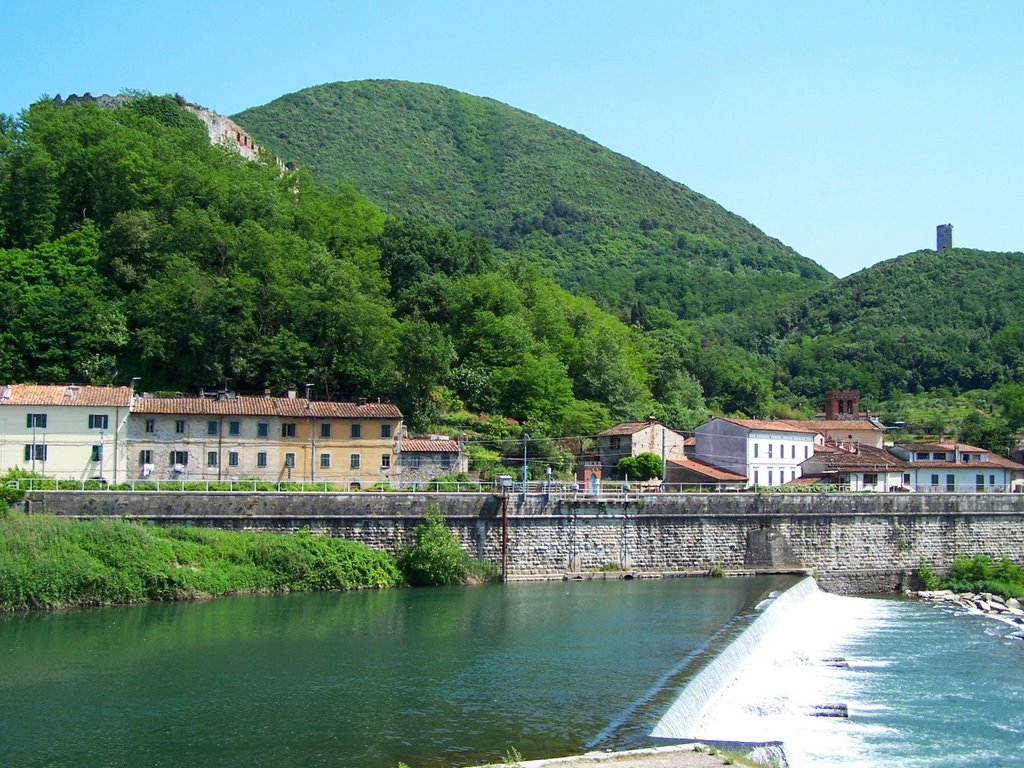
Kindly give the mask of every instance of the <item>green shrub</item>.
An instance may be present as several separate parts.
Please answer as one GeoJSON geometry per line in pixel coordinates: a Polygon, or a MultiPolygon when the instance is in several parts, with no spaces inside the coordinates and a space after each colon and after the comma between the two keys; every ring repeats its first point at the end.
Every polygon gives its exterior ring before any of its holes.
{"type": "Polygon", "coordinates": [[[986,555],[978,554],[972,557],[960,556],[954,560],[947,575],[939,582],[939,586],[958,592],[988,592],[1008,597],[1024,598],[1024,567],[1006,558],[996,562],[986,555]]]}
{"type": "Polygon", "coordinates": [[[646,481],[661,477],[663,465],[662,459],[656,453],[646,452],[633,456],[622,457],[617,464],[617,472],[619,477],[637,481],[646,481]]]}
{"type": "Polygon", "coordinates": [[[120,520],[75,521],[43,515],[28,516],[15,514],[0,522],[0,610],[120,603],[255,591],[326,590],[392,586],[402,582],[396,562],[389,554],[346,540],[303,533],[294,536],[185,527],[158,528],[120,520]]]}
{"type": "Polygon", "coordinates": [[[939,580],[932,569],[922,557],[915,572],[916,577],[924,590],[934,590],[938,588],[939,584],[939,580]]]}
{"type": "Polygon", "coordinates": [[[464,583],[469,572],[466,554],[462,550],[456,536],[446,528],[438,505],[432,504],[428,508],[425,522],[417,526],[414,531],[414,545],[400,553],[398,561],[401,570],[410,585],[446,585],[464,583]]]}

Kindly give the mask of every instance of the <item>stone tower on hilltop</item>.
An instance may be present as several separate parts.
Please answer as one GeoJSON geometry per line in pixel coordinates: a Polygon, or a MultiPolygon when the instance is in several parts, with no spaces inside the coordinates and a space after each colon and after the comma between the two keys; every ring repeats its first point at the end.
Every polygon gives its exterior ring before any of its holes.
{"type": "Polygon", "coordinates": [[[953,225],[949,223],[938,225],[936,229],[936,250],[940,252],[944,250],[948,250],[953,248],[953,225]]]}

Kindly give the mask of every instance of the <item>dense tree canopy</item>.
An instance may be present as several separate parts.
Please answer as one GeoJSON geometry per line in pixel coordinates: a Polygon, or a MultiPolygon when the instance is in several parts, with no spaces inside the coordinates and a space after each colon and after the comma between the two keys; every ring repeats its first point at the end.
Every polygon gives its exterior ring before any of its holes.
{"type": "MultiPolygon", "coordinates": [[[[431,201],[419,207],[389,196],[390,217],[349,184],[242,158],[209,142],[203,125],[172,98],[137,95],[120,109],[38,102],[16,119],[0,116],[0,381],[120,383],[139,375],[146,389],[186,390],[226,383],[239,390],[286,389],[312,383],[318,397],[380,396],[398,401],[415,429],[472,417],[495,442],[479,451],[506,452],[528,428],[534,453],[551,436],[589,436],[616,422],[654,417],[683,430],[701,423],[709,410],[752,417],[811,414],[828,388],[854,388],[893,421],[915,421],[1001,451],[1013,430],[1024,429],[1024,256],[959,250],[909,254],[835,283],[826,273],[704,198],[583,139],[500,105],[446,92],[437,102],[446,132],[437,152],[454,152],[448,194],[416,148],[380,169],[362,143],[349,159],[386,179],[405,174],[394,191],[431,201]],[[542,195],[536,182],[553,168],[562,169],[542,195]]],[[[424,130],[420,91],[391,104],[424,130]]],[[[558,446],[535,458],[560,467],[558,446]]],[[[378,113],[358,92],[349,106],[378,113]]]]}
{"type": "Polygon", "coordinates": [[[639,418],[659,409],[654,390],[683,418],[704,408],[700,386],[682,371],[663,371],[649,339],[584,299],[573,297],[521,262],[497,259],[491,245],[447,226],[387,217],[350,187],[328,188],[301,171],[283,173],[272,163],[249,162],[208,142],[202,125],[169,98],[138,96],[123,108],[35,104],[17,121],[3,120],[0,147],[0,294],[0,380],[105,382],[139,375],[150,389],[189,389],[227,382],[240,389],[300,387],[310,381],[323,397],[382,396],[397,399],[415,423],[427,424],[440,403],[503,414],[555,434],[567,429],[601,429],[616,419],[639,418]]]}

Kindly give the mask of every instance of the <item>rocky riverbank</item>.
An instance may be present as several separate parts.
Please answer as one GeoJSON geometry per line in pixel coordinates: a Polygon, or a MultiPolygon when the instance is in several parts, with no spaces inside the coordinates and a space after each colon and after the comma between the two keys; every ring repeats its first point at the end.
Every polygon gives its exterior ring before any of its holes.
{"type": "Polygon", "coordinates": [[[906,595],[937,603],[956,606],[973,613],[979,613],[1018,627],[1013,636],[1024,639],[1024,609],[1019,601],[1014,598],[1007,599],[991,593],[957,593],[950,590],[923,590],[921,591],[907,591],[906,595]]]}

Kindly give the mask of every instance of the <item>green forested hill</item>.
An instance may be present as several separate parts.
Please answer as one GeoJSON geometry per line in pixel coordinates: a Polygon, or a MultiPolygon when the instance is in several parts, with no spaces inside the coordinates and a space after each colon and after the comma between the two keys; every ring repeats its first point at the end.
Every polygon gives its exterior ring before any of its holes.
{"type": "MultiPolygon", "coordinates": [[[[281,173],[273,163],[250,162],[208,142],[204,127],[170,97],[137,96],[124,107],[35,103],[17,119],[0,117],[0,381],[107,383],[141,375],[143,388],[186,390],[225,383],[242,391],[314,385],[316,397],[383,396],[398,402],[417,429],[436,424],[465,425],[480,413],[514,418],[535,435],[588,435],[619,421],[655,416],[683,429],[701,422],[708,410],[759,416],[810,412],[829,388],[860,388],[868,405],[898,420],[918,419],[998,449],[1024,421],[1024,256],[963,250],[911,253],[838,281],[694,193],[658,221],[630,223],[643,209],[634,190],[619,203],[569,160],[551,186],[567,193],[533,231],[492,229],[489,243],[447,224],[385,213],[344,181],[331,186],[303,171],[281,173]],[[949,398],[957,398],[957,418],[947,419],[949,398]],[[568,199],[574,177],[581,195],[568,199]],[[773,266],[756,263],[770,253],[773,266]]],[[[683,189],[568,132],[492,102],[425,87],[427,94],[529,123],[596,156],[609,155],[628,179],[654,178],[650,199],[670,199],[683,189]]],[[[514,439],[520,428],[499,418],[482,418],[487,430],[514,439]]],[[[487,206],[456,224],[483,232],[480,216],[500,216],[487,206]]],[[[470,184],[449,208],[476,206],[470,184]]],[[[497,195],[504,189],[480,170],[478,181],[497,195]]]]}
{"type": "Polygon", "coordinates": [[[286,161],[294,161],[322,180],[350,182],[389,213],[450,224],[536,263],[566,288],[592,297],[627,320],[642,322],[651,306],[688,319],[776,306],[790,298],[805,295],[833,280],[825,270],[706,197],[574,132],[498,102],[436,86],[393,81],[362,81],[315,86],[238,114],[233,118],[286,161]]]}
{"type": "Polygon", "coordinates": [[[848,277],[797,304],[780,316],[780,331],[785,343],[779,356],[792,392],[812,396],[828,386],[855,386],[870,397],[883,400],[901,393],[945,388],[952,391],[986,389],[1024,379],[1024,253],[997,253],[957,248],[944,252],[920,251],[883,262],[848,277]]]}
{"type": "Polygon", "coordinates": [[[515,418],[537,434],[591,434],[617,421],[656,415],[682,427],[701,420],[706,396],[731,408],[765,409],[770,397],[767,378],[743,367],[748,377],[729,375],[736,365],[714,349],[705,353],[695,335],[673,327],[646,334],[619,321],[586,298],[573,296],[523,261],[496,257],[492,245],[443,225],[385,215],[348,185],[330,189],[304,171],[281,173],[274,163],[248,162],[225,148],[211,146],[201,123],[169,97],[139,96],[117,109],[38,102],[16,120],[0,119],[0,382],[122,383],[137,375],[146,389],[190,390],[224,383],[243,391],[292,388],[311,383],[318,398],[387,397],[399,403],[415,427],[423,428],[442,413],[465,410],[515,418]],[[697,374],[715,383],[702,391],[697,374]]]}

